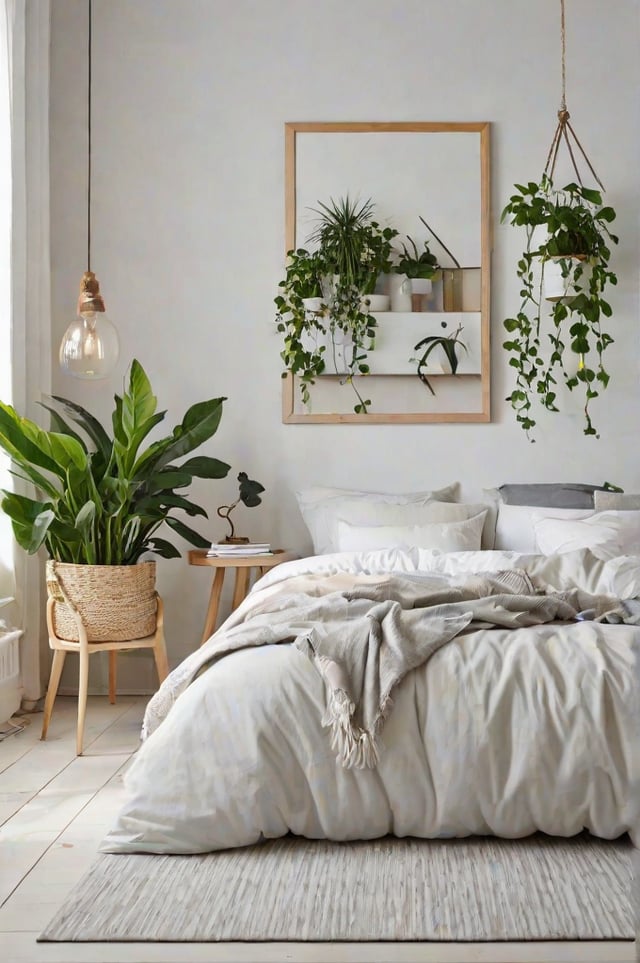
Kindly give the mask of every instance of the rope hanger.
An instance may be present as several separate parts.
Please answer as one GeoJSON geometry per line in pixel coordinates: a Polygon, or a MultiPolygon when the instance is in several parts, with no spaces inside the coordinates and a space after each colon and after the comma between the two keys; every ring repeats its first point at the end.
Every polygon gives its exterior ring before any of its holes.
{"type": "Polygon", "coordinates": [[[560,0],[561,14],[561,64],[562,86],[560,108],[558,112],[558,122],[549,151],[544,171],[548,178],[552,181],[560,144],[564,140],[568,149],[572,164],[579,184],[583,185],[571,141],[572,138],[598,184],[604,190],[604,186],[592,165],[579,140],[570,122],[570,116],[566,103],[566,41],[565,18],[565,0],[560,0]]]}

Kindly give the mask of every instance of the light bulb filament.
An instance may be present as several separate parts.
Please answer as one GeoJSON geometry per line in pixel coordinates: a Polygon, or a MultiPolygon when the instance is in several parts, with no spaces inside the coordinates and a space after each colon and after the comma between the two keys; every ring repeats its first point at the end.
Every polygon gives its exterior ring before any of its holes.
{"type": "Polygon", "coordinates": [[[102,358],[104,354],[102,345],[96,331],[96,313],[92,311],[80,312],[83,319],[83,331],[81,351],[85,359],[91,362],[102,358]]]}

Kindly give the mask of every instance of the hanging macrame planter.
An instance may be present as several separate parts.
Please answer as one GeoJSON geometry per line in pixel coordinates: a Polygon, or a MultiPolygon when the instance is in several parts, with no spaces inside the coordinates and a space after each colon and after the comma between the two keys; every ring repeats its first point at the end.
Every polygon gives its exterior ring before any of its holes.
{"type": "Polygon", "coordinates": [[[515,412],[517,421],[529,436],[536,423],[533,414],[534,404],[539,403],[548,411],[558,412],[558,390],[563,384],[571,391],[581,387],[584,395],[585,434],[599,437],[591,419],[589,404],[608,385],[609,375],[603,364],[603,353],[613,340],[603,329],[603,320],[611,316],[613,310],[603,296],[606,285],[617,283],[617,278],[609,269],[610,245],[619,239],[608,228],[616,216],[612,207],[603,205],[601,191],[604,187],[572,127],[566,103],[566,48],[564,0],[560,0],[562,92],[557,124],[540,181],[514,185],[517,192],[512,195],[502,214],[502,220],[526,229],[526,246],[517,266],[522,302],[516,315],[503,321],[509,336],[502,346],[511,354],[509,363],[516,373],[516,384],[508,398],[515,412]],[[559,150],[563,143],[566,147],[576,179],[558,190],[553,181],[559,150]],[[600,190],[583,184],[577,159],[584,161],[600,190]]]}

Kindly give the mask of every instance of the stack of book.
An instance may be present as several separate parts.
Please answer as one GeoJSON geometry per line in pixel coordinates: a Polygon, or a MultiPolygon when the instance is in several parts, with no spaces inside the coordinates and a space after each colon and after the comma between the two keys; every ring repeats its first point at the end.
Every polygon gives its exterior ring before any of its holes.
{"type": "Polygon", "coordinates": [[[241,557],[259,555],[272,555],[271,547],[269,543],[231,543],[221,542],[212,544],[207,552],[207,556],[226,557],[241,557]]]}

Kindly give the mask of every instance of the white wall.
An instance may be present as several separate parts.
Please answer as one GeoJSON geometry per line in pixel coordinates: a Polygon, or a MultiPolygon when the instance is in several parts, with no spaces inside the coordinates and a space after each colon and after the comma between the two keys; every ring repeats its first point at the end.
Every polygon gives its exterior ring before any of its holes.
{"type": "MultiPolygon", "coordinates": [[[[310,546],[292,493],[315,482],[372,489],[413,490],[462,479],[466,496],[506,481],[611,481],[638,491],[640,472],[636,427],[640,408],[638,314],[639,247],[638,0],[567,0],[567,99],[575,129],[606,185],[608,201],[617,209],[620,247],[614,254],[619,283],[612,296],[614,345],[608,352],[611,386],[592,410],[602,440],[584,438],[579,398],[565,414],[539,418],[538,443],[529,444],[503,399],[512,390],[500,322],[517,308],[515,269],[521,239],[516,231],[497,222],[514,180],[538,179],[546,159],[560,98],[559,0],[206,0],[94,0],[94,186],[93,265],[123,342],[118,375],[108,384],[71,383],[54,370],[54,390],[106,414],[130,358],[138,357],[148,371],[171,429],[190,403],[220,394],[228,396],[221,428],[205,451],[232,463],[234,475],[224,482],[196,484],[194,492],[215,518],[215,506],[233,498],[238,469],[262,481],[267,490],[262,508],[235,512],[247,534],[304,551],[310,546]],[[272,300],[284,267],[283,124],[292,120],[491,120],[494,239],[492,286],[492,423],[487,425],[354,426],[281,425],[279,342],[274,332],[272,300]]],[[[77,287],[85,262],[85,0],[55,0],[52,13],[51,148],[52,337],[56,344],[73,312],[77,287]]],[[[198,640],[210,581],[206,572],[177,561],[160,563],[160,588],[165,598],[170,658],[175,664],[198,640]]],[[[222,530],[214,519],[207,530],[212,537],[222,530]]]]}

